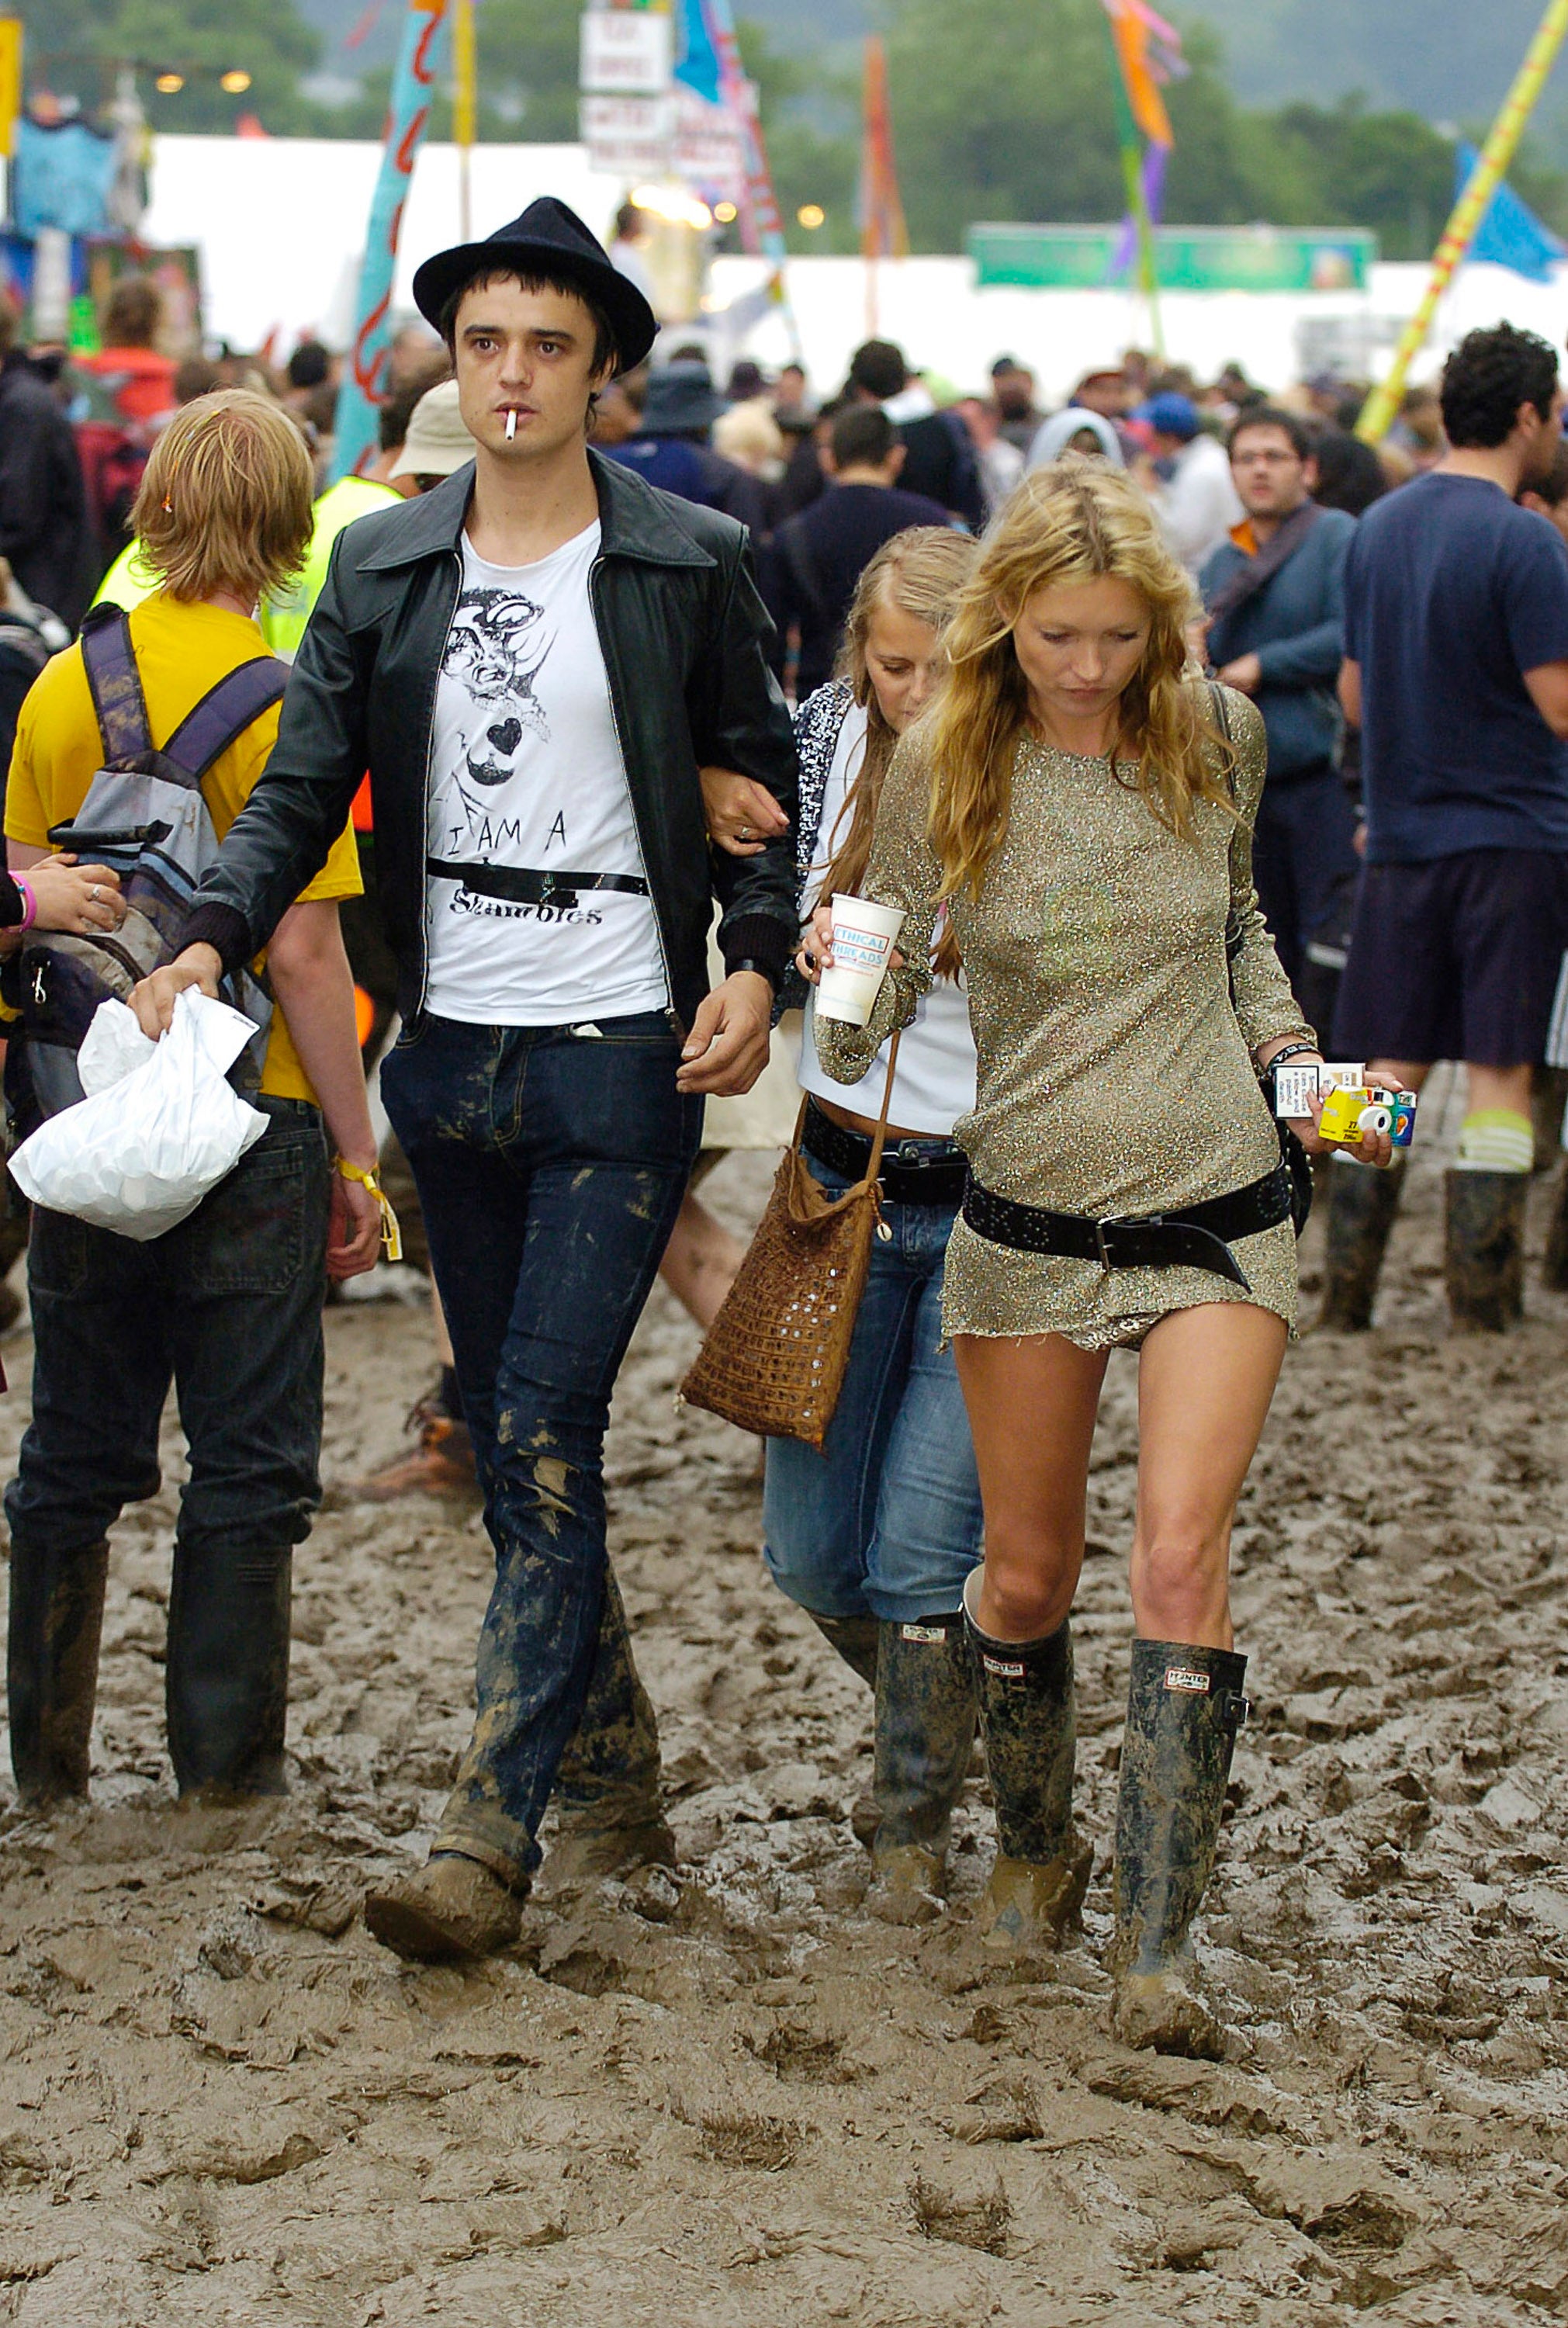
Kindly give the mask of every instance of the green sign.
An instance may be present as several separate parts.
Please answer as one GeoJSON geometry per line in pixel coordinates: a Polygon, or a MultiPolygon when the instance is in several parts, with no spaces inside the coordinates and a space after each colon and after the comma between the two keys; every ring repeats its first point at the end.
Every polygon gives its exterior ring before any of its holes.
{"type": "MultiPolygon", "coordinates": [[[[1298,230],[1257,226],[1243,228],[1161,228],[1154,235],[1160,287],[1171,290],[1363,291],[1379,251],[1376,234],[1359,230],[1298,230]]],[[[978,284],[1058,288],[1095,288],[1115,284],[1136,286],[1136,266],[1117,276],[1113,268],[1123,231],[1121,227],[996,223],[973,225],[968,232],[969,254],[975,263],[978,284]]]]}

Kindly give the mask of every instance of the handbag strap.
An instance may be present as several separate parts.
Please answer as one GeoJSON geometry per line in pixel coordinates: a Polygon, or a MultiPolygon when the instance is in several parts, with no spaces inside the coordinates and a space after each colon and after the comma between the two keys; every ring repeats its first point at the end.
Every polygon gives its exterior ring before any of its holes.
{"type": "Polygon", "coordinates": [[[874,1136],[867,1177],[868,1182],[873,1185],[878,1181],[887,1131],[898,1050],[903,1028],[897,1028],[892,1037],[889,1051],[888,1065],[882,1105],[876,1132],[874,1136]]]}

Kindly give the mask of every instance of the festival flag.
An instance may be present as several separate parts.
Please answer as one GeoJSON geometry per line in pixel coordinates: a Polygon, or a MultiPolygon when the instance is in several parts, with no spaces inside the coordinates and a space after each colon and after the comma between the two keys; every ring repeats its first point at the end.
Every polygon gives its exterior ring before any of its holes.
{"type": "Polygon", "coordinates": [[[909,242],[895,164],[885,46],[881,37],[874,35],[865,41],[863,80],[863,140],[858,200],[858,220],[862,256],[869,260],[908,256],[909,242]]]}
{"type": "Polygon", "coordinates": [[[711,103],[713,90],[740,132],[746,180],[739,209],[742,244],[746,252],[766,258],[773,266],[768,295],[784,311],[793,354],[798,361],[801,351],[799,334],[784,277],[787,246],[757,111],[756,92],[742,64],[730,0],[679,0],[683,33],[677,38],[680,55],[673,76],[711,103]]]}
{"type": "Polygon", "coordinates": [[[417,154],[427,122],[441,44],[449,17],[449,0],[409,0],[391,86],[382,158],[370,215],[357,302],[355,333],[339,393],[335,418],[332,481],[360,471],[375,451],[379,405],[384,391],[390,338],[389,322],[405,198],[417,154]]]}
{"type": "Polygon", "coordinates": [[[1188,72],[1178,33],[1144,0],[1103,0],[1116,65],[1114,88],[1120,146],[1128,209],[1110,272],[1112,280],[1124,276],[1137,258],[1140,283],[1149,303],[1151,329],[1158,351],[1161,343],[1153,227],[1160,208],[1166,167],[1176,140],[1162,92],[1165,86],[1188,72]]]}
{"type": "MultiPolygon", "coordinates": [[[[1469,253],[1469,261],[1498,265],[1535,282],[1549,284],[1554,280],[1556,269],[1568,254],[1568,245],[1543,223],[1505,181],[1498,184],[1477,231],[1469,253]]],[[[1481,157],[1475,146],[1461,141],[1456,151],[1455,201],[1461,199],[1481,157]]]]}

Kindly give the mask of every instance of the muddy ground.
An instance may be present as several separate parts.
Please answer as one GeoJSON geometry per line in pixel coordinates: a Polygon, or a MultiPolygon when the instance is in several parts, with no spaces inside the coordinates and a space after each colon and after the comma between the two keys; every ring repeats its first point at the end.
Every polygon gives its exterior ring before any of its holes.
{"type": "MultiPolygon", "coordinates": [[[[33,2323],[526,2323],[526,2328],[817,2328],[817,2323],[1519,2323],[1568,2319],[1568,1302],[1531,1291],[1531,1323],[1508,1340],[1449,1340],[1438,1273],[1439,1180],[1430,1143],[1397,1244],[1379,1331],[1356,1343],[1310,1336],[1292,1354],[1238,1530],[1237,1626],[1257,1712],[1242,1745],[1206,1945],[1236,2031],[1234,2061],[1197,2067],[1122,2051],[1106,2034],[1107,1865],[1129,1629],[1122,1568],[1134,1476],[1131,1365],[1114,1362],[1092,1483],[1091,1549],[1078,1616],[1083,1813],[1098,1850],[1084,1943],[1037,1979],[1005,1978],[976,1964],[966,1914],[989,1863],[990,1813],[972,1785],[951,1916],[921,1934],[890,1931],[859,1912],[866,1866],[845,1815],[869,1773],[867,1698],[762,1576],[752,1446],[670,1400],[694,1336],[661,1291],[643,1322],[618,1401],[611,1454],[612,1544],[663,1730],[681,1867],[559,1911],[533,1908],[517,1954],[474,1971],[406,1968],[371,1943],[355,1912],[362,1887],[421,1852],[463,1737],[489,1556],[474,1523],[423,1500],[388,1512],[336,1501],[297,1562],[293,1798],[259,1814],[180,1813],[172,1802],[159,1716],[171,1489],[117,1531],[91,1810],[49,1824],[0,1816],[0,2319],[33,2323]]],[[[392,1453],[427,1364],[418,1312],[388,1301],[331,1313],[327,1478],[341,1484],[392,1453]]],[[[732,1159],[711,1187],[738,1221],[766,1186],[763,1159],[732,1159]]],[[[26,1338],[10,1344],[5,1454],[24,1416],[26,1338]]]]}

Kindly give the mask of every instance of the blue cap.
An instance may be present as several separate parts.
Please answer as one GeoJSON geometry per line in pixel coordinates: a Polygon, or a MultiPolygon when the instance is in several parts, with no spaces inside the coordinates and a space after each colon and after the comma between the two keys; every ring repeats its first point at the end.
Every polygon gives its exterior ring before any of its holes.
{"type": "Polygon", "coordinates": [[[1199,424],[1197,410],[1191,399],[1179,392],[1166,391],[1155,396],[1141,407],[1137,416],[1159,433],[1189,441],[1199,433],[1199,424]]]}

